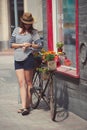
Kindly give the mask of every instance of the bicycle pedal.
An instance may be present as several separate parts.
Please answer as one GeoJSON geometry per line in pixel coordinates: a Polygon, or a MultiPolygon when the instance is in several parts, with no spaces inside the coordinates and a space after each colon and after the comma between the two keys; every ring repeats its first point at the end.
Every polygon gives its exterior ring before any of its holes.
{"type": "Polygon", "coordinates": [[[41,90],[41,88],[39,87],[35,88],[38,90],[41,90]]]}
{"type": "Polygon", "coordinates": [[[57,106],[56,109],[57,112],[64,112],[66,110],[62,107],[57,106]]]}
{"type": "Polygon", "coordinates": [[[37,86],[34,86],[34,89],[39,90],[41,90],[41,88],[37,86]]]}
{"type": "Polygon", "coordinates": [[[33,93],[35,90],[34,86],[33,88],[30,88],[30,93],[33,93]]]}

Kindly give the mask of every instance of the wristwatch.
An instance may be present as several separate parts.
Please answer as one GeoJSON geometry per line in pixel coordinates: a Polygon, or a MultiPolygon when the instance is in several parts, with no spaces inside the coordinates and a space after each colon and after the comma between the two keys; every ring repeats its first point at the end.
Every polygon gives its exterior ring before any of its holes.
{"type": "Polygon", "coordinates": [[[29,46],[32,47],[32,44],[29,46]]]}

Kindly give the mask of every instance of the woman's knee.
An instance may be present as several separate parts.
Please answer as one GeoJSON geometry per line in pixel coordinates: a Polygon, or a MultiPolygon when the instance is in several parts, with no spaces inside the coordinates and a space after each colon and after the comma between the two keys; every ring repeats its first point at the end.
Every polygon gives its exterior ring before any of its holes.
{"type": "Polygon", "coordinates": [[[31,87],[32,85],[32,81],[27,81],[27,86],[31,87]]]}
{"type": "Polygon", "coordinates": [[[25,87],[26,85],[25,81],[21,80],[19,82],[20,89],[21,87],[25,87]]]}

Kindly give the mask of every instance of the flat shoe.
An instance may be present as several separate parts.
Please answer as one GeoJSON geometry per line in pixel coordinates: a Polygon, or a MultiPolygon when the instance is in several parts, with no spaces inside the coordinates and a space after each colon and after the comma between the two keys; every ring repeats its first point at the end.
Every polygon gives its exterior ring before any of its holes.
{"type": "Polygon", "coordinates": [[[23,109],[24,108],[20,108],[17,112],[20,113],[22,113],[23,109]]]}
{"type": "Polygon", "coordinates": [[[25,115],[27,115],[29,114],[29,110],[25,108],[24,108],[22,112],[20,113],[24,116],[25,115]]]}
{"type": "MultiPolygon", "coordinates": [[[[19,113],[22,113],[24,109],[23,108],[20,108],[20,110],[19,108],[17,112],[19,113]]],[[[30,107],[26,108],[26,109],[30,111],[30,107]]]]}

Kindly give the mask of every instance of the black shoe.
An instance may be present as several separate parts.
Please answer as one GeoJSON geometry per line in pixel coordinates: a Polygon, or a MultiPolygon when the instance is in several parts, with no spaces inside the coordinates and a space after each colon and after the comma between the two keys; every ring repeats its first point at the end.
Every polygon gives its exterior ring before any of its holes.
{"type": "Polygon", "coordinates": [[[29,110],[25,108],[24,108],[21,113],[23,116],[26,115],[30,114],[29,113],[29,110]]]}

